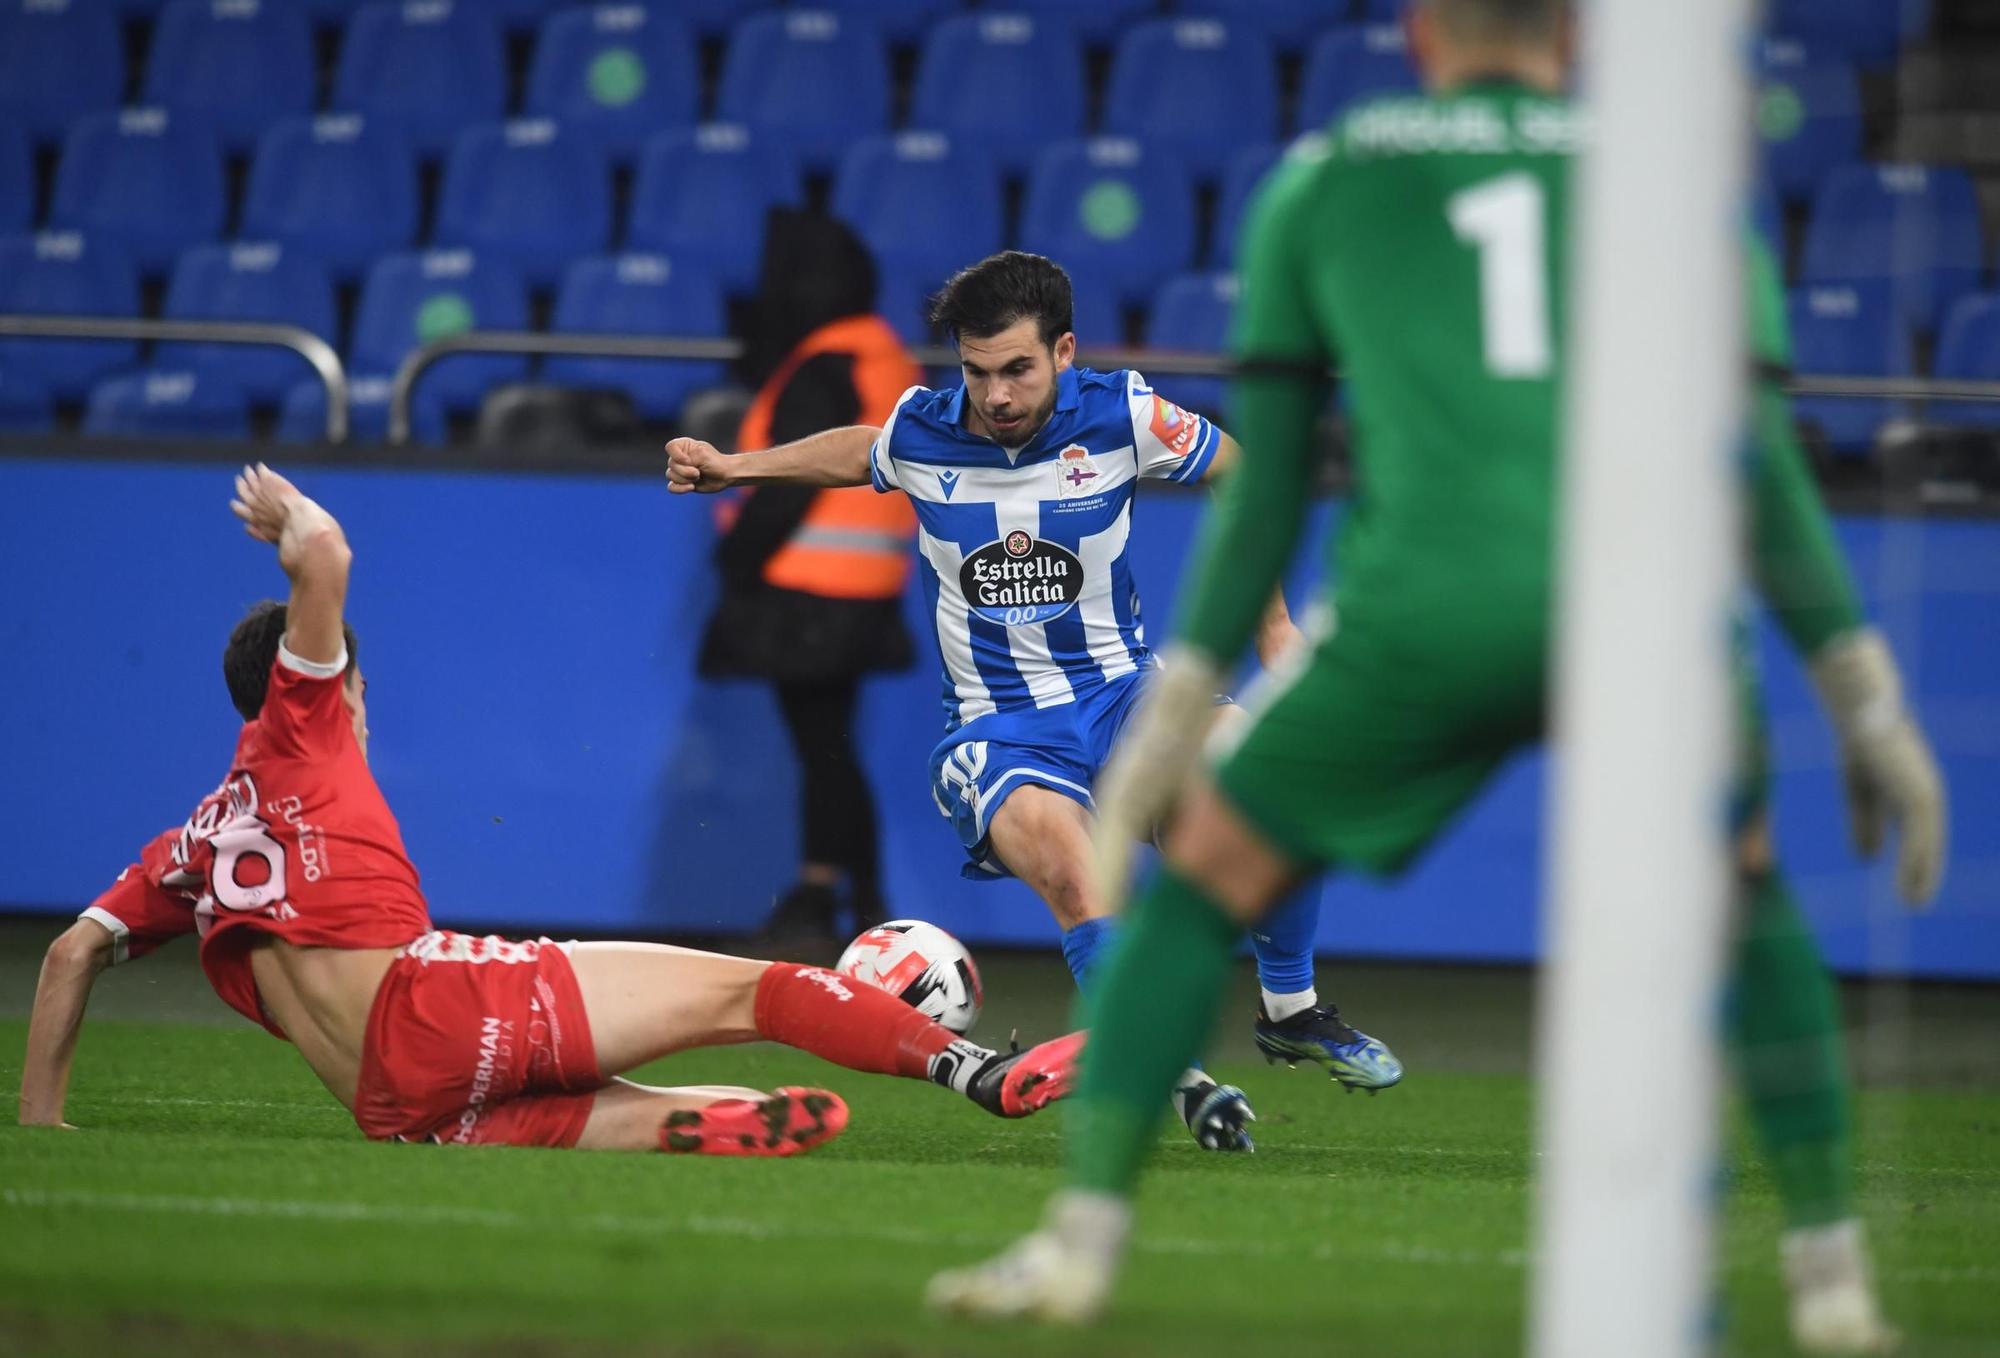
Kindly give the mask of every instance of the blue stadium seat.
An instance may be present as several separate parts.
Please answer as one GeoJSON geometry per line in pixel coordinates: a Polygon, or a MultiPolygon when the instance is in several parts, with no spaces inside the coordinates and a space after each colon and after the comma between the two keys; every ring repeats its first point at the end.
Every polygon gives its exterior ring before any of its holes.
{"type": "Polygon", "coordinates": [[[1956,168],[1914,165],[1853,165],[1834,171],[1816,195],[1804,249],[1802,277],[1808,283],[1878,280],[1894,282],[1902,313],[1919,328],[1936,330],[1958,296],[1979,286],[1985,255],[1977,196],[1968,175],[1956,168]]]}
{"type": "Polygon", "coordinates": [[[1755,70],[1759,78],[1765,78],[1821,64],[1831,64],[1831,57],[1818,57],[1809,45],[1797,37],[1780,34],[1767,34],[1760,37],[1756,44],[1753,55],[1755,70]]]}
{"type": "MultiPolygon", "coordinates": [[[[569,267],[557,299],[552,327],[553,331],[661,336],[719,336],[725,331],[723,293],[703,270],[678,267],[663,254],[630,253],[577,260],[569,267]]],[[[691,393],[723,382],[726,371],[721,363],[553,356],[544,362],[543,375],[549,382],[576,388],[612,388],[628,393],[643,418],[671,420],[691,393]]]]}
{"type": "Polygon", "coordinates": [[[0,115],[20,122],[37,141],[59,141],[72,123],[86,114],[114,109],[121,99],[125,78],[124,48],[117,16],[99,0],[0,0],[0,115]]]}
{"type": "Polygon", "coordinates": [[[907,42],[918,38],[932,22],[960,8],[959,0],[802,0],[813,7],[835,12],[845,19],[869,26],[893,42],[907,42]]]}
{"type": "Polygon", "coordinates": [[[286,119],[271,127],[259,141],[243,209],[242,232],[246,237],[278,240],[323,259],[341,282],[357,279],[374,256],[409,245],[417,234],[419,218],[417,163],[410,147],[399,130],[352,113],[286,119]]]}
{"type": "MultiPolygon", "coordinates": [[[[1811,285],[1792,290],[1788,303],[1796,370],[1805,375],[1889,377],[1907,376],[1913,371],[1910,335],[1886,283],[1872,282],[1811,285]]],[[[1903,413],[1901,407],[1889,401],[1869,398],[1801,397],[1794,401],[1795,418],[1818,427],[1835,450],[1847,454],[1864,454],[1872,448],[1883,424],[1903,413]]]]}
{"type": "Polygon", "coordinates": [[[1802,39],[1814,48],[1871,66],[1883,65],[1893,61],[1905,41],[1922,33],[1929,22],[1929,0],[1772,0],[1766,15],[1770,31],[1802,39]]]}
{"type": "Polygon", "coordinates": [[[566,133],[550,119],[523,119],[466,129],[452,149],[444,172],[435,238],[442,245],[468,245],[513,264],[531,286],[553,285],[570,258],[605,248],[611,236],[611,186],[609,166],[599,146],[566,133]]]}
{"type": "MultiPolygon", "coordinates": [[[[252,322],[299,326],[332,343],[336,340],[336,308],[331,278],[320,261],[270,241],[197,246],[182,254],[169,282],[162,314],[169,320],[252,322]]],[[[225,379],[259,403],[276,403],[290,386],[310,370],[301,356],[284,349],[166,341],[158,346],[154,361],[160,366],[225,379]]]]}
{"type": "Polygon", "coordinates": [[[1231,268],[1235,264],[1239,239],[1253,195],[1284,152],[1283,146],[1267,145],[1244,146],[1231,156],[1225,167],[1218,204],[1214,236],[1209,255],[1213,268],[1231,268]]]}
{"type": "Polygon", "coordinates": [[[212,131],[205,123],[152,107],[89,115],[77,124],[65,141],[49,219],[54,227],[80,229],[121,246],[148,272],[163,271],[183,248],[217,237],[224,223],[226,210],[223,158],[212,131]]]}
{"type": "Polygon", "coordinates": [[[1799,67],[1766,74],[1758,93],[1758,121],[1766,173],[1786,200],[1808,199],[1831,170],[1861,160],[1862,115],[1859,82],[1851,67],[1822,65],[1799,67]]]}
{"type": "Polygon", "coordinates": [[[1123,307],[1114,291],[1095,278],[1072,274],[1073,307],[1072,328],[1077,337],[1080,348],[1101,347],[1122,347],[1126,340],[1123,307]]]}
{"type": "Polygon", "coordinates": [[[35,220],[37,198],[32,148],[27,133],[20,125],[0,119],[0,233],[10,234],[27,230],[35,220]]]}
{"type": "Polygon", "coordinates": [[[1177,153],[1198,178],[1218,178],[1231,151],[1245,143],[1275,141],[1280,131],[1275,58],[1268,40],[1260,34],[1207,19],[1155,20],[1132,27],[1119,40],[1114,51],[1105,110],[1105,129],[1112,134],[1145,138],[1151,144],[1177,153]]]}
{"type": "MultiPolygon", "coordinates": [[[[1167,281],[1154,300],[1149,319],[1147,343],[1152,348],[1220,356],[1226,352],[1231,319],[1238,295],[1237,277],[1231,272],[1184,273],[1167,281]]],[[[1154,376],[1155,386],[1172,401],[1218,417],[1222,414],[1225,381],[1217,376],[1154,376]]]]}
{"type": "Polygon", "coordinates": [[[423,156],[442,154],[463,127],[502,116],[508,87],[502,34],[491,11],[473,0],[454,5],[454,0],[394,0],[363,6],[350,23],[342,47],[334,85],[333,106],[368,113],[402,128],[423,156]]]}
{"type": "Polygon", "coordinates": [[[702,37],[724,37],[734,23],[743,16],[745,6],[742,0],[675,0],[673,7],[676,16],[702,37]]]}
{"type": "Polygon", "coordinates": [[[1055,144],[1039,157],[1029,181],[1021,229],[1022,248],[1052,257],[1075,274],[1086,273],[1102,280],[1122,304],[1144,302],[1167,275],[1190,266],[1194,242],[1193,191],[1187,172],[1172,155],[1146,149],[1137,141],[1125,138],[1097,138],[1055,144]]]}
{"type": "Polygon", "coordinates": [[[785,152],[737,124],[719,123],[660,135],[648,141],[641,156],[632,195],[626,238],[629,247],[685,260],[698,256],[726,289],[739,292],[754,289],[761,257],[766,212],[773,206],[798,204],[804,198],[797,165],[785,152]]]}
{"type": "Polygon", "coordinates": [[[1348,0],[1178,0],[1175,10],[1177,15],[1214,18],[1259,32],[1281,50],[1287,52],[1300,52],[1315,34],[1343,23],[1349,18],[1348,0]]]}
{"type": "MultiPolygon", "coordinates": [[[[388,436],[390,398],[394,379],[389,376],[360,376],[349,380],[348,442],[384,443],[388,436]]],[[[292,386],[281,407],[276,436],[286,442],[323,442],[326,437],[326,388],[316,376],[292,386]]],[[[425,382],[420,382],[413,395],[410,418],[412,439],[420,443],[441,444],[447,440],[447,418],[443,404],[425,382]]]]}
{"type": "Polygon", "coordinates": [[[733,29],[724,63],[718,107],[721,119],[741,123],[797,154],[811,169],[830,169],[849,141],[888,128],[890,76],[883,39],[872,28],[823,10],[797,9],[754,15],[733,29]]]}
{"type": "Polygon", "coordinates": [[[250,432],[248,397],[223,378],[176,369],[150,368],[106,379],[90,392],[82,429],[85,434],[139,438],[246,439],[250,432]]]}
{"type": "Polygon", "coordinates": [[[913,276],[885,273],[878,278],[876,312],[889,323],[906,345],[915,346],[931,343],[931,333],[928,321],[928,303],[934,288],[920,283],[913,276]]]}
{"type": "Polygon", "coordinates": [[[15,369],[0,367],[0,433],[27,434],[52,432],[54,426],[54,404],[50,391],[34,374],[15,369]]]}
{"type": "Polygon", "coordinates": [[[908,274],[919,285],[934,287],[952,273],[1002,248],[1002,197],[998,171],[984,154],[957,146],[951,138],[930,131],[867,137],[848,149],[834,186],[832,211],[854,229],[873,253],[881,275],[908,274]]]}
{"type": "Polygon", "coordinates": [[[1102,45],[1114,38],[1122,29],[1155,16],[1160,8],[1157,0],[1091,0],[1088,4],[1075,0],[1005,0],[989,5],[990,9],[1031,14],[1041,20],[1064,24],[1083,42],[1102,45]]]}
{"type": "Polygon", "coordinates": [[[1306,60],[1299,99],[1298,126],[1301,131],[1322,130],[1357,103],[1379,95],[1416,93],[1420,88],[1417,73],[1410,60],[1402,28],[1388,24],[1373,24],[1328,32],[1313,42],[1306,60]]]}
{"type": "Polygon", "coordinates": [[[911,126],[949,133],[961,145],[984,147],[1010,173],[1022,173],[1046,143],[1083,134],[1088,106],[1082,46],[1067,24],[1031,14],[988,12],[955,16],[935,26],[921,49],[912,101],[911,126]]]}
{"type": "MultiPolygon", "coordinates": [[[[526,330],[529,318],[526,288],[514,271],[501,261],[483,259],[468,249],[394,253],[378,260],[370,270],[361,293],[349,358],[350,378],[392,376],[408,353],[424,345],[467,330],[526,330]]],[[[416,392],[455,412],[476,409],[487,390],[525,377],[528,365],[524,355],[464,355],[450,356],[429,367],[417,385],[416,392]]]]}
{"type": "MultiPolygon", "coordinates": [[[[0,313],[137,317],[141,308],[137,269],[123,251],[75,232],[50,232],[0,239],[0,313]]],[[[131,341],[23,339],[0,339],[0,370],[34,379],[64,400],[80,398],[95,379],[136,359],[139,346],[131,341]]]]}
{"type": "Polygon", "coordinates": [[[160,15],[148,57],[143,99],[181,114],[208,117],[228,151],[247,151],[273,119],[312,110],[318,84],[311,22],[297,4],[286,0],[175,0],[160,15]]]}
{"type": "MultiPolygon", "coordinates": [[[[2000,293],[1984,292],[1962,296],[1952,308],[1940,336],[1934,365],[1934,376],[1942,380],[2000,382],[2000,293]]],[[[1984,430],[2000,430],[2000,402],[1937,402],[1929,408],[1927,423],[1984,430]]]]}
{"type": "Polygon", "coordinates": [[[565,0],[480,0],[505,29],[515,32],[530,32],[535,30],[553,13],[564,5],[565,0]]]}
{"type": "Polygon", "coordinates": [[[526,107],[531,115],[558,119],[567,132],[595,140],[619,161],[630,161],[646,138],[661,129],[694,125],[699,113],[700,82],[696,48],[691,34],[667,13],[636,4],[603,4],[558,11],[543,24],[529,72],[526,107]]]}

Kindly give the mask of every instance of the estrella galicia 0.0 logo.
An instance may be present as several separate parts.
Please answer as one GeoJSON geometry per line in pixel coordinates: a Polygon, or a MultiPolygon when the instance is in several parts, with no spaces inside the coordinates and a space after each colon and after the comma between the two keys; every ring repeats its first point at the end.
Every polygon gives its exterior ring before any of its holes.
{"type": "Polygon", "coordinates": [[[980,617],[1005,626],[1021,626],[1044,623],[1062,616],[1075,606],[1083,591],[1083,567],[1079,558],[1061,545],[1037,539],[1023,529],[1014,529],[1002,539],[986,544],[965,557],[960,574],[961,589],[969,606],[980,617]]]}

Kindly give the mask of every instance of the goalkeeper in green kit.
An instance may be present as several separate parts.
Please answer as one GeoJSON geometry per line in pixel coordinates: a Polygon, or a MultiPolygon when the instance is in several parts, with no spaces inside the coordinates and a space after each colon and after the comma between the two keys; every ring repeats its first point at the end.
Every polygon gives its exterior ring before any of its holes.
{"type": "MultiPolygon", "coordinates": [[[[1174,647],[1098,788],[1100,876],[1121,896],[1134,843],[1170,812],[1162,868],[1136,900],[1090,1004],[1091,1043],[1069,1125],[1068,1181],[1039,1229],[998,1259],[933,1280],[932,1303],[963,1314],[1085,1320],[1103,1307],[1123,1251],[1134,1187],[1172,1081],[1205,1044],[1240,939],[1295,882],[1328,865],[1393,877],[1409,866],[1513,754],[1544,736],[1549,666],[1569,196],[1579,125],[1565,96],[1571,30],[1564,0],[1417,0],[1405,23],[1428,94],[1370,102],[1292,152],[1261,192],[1245,236],[1231,404],[1246,461],[1208,518],[1174,647]],[[1202,756],[1210,709],[1292,556],[1318,473],[1311,434],[1336,362],[1349,395],[1357,486],[1332,554],[1333,604],[1242,722],[1202,756]]],[[[1788,1218],[1782,1248],[1794,1337],[1807,1352],[1884,1352],[1895,1338],[1879,1316],[1852,1187],[1849,1099],[1833,988],[1770,848],[1759,698],[1747,662],[1740,665],[1743,751],[1734,822],[1738,893],[1728,1040],[1788,1218]]],[[[1756,388],[1748,513],[1755,580],[1810,674],[1841,740],[1857,842],[1872,854],[1889,823],[1899,832],[1898,888],[1913,905],[1934,895],[1944,861],[1945,797],[1933,757],[1904,704],[1894,659],[1863,617],[1777,387],[1764,377],[1756,388]]],[[[1748,287],[1761,366],[1780,369],[1788,356],[1782,301],[1769,257],[1753,247],[1748,287]]]]}

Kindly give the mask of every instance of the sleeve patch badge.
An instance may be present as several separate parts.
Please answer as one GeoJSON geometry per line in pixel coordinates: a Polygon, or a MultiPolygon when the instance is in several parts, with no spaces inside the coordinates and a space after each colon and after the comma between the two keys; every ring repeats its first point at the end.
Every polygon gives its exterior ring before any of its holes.
{"type": "Polygon", "coordinates": [[[1175,455],[1184,457],[1194,448],[1200,422],[1197,417],[1161,396],[1155,395],[1153,399],[1154,408],[1150,428],[1154,437],[1175,455]]]}

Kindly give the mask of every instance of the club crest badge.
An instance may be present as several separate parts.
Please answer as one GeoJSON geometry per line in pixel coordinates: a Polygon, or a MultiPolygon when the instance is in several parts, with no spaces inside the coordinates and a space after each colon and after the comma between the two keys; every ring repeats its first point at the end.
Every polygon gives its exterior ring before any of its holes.
{"type": "Polygon", "coordinates": [[[1069,499],[1086,497],[1097,493],[1102,476],[1088,451],[1080,445],[1072,444],[1061,450],[1055,461],[1058,483],[1058,499],[1069,499]]]}

